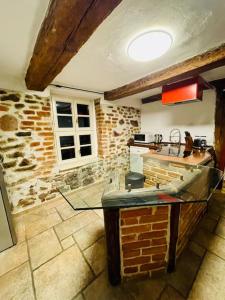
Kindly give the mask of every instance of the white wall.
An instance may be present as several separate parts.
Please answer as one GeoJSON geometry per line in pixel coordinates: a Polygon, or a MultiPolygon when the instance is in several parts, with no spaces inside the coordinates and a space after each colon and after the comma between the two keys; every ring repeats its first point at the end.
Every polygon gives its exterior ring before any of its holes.
{"type": "Polygon", "coordinates": [[[122,106],[138,108],[140,109],[141,107],[141,102],[140,97],[136,96],[138,97],[129,97],[123,98],[118,100],[110,101],[104,99],[102,103],[109,105],[113,105],[122,106]]]}
{"type": "Polygon", "coordinates": [[[184,130],[190,131],[193,138],[197,135],[205,135],[207,139],[207,144],[213,144],[214,140],[214,132],[215,124],[214,120],[216,96],[215,91],[209,90],[204,92],[203,98],[203,102],[198,102],[176,105],[178,106],[168,106],[162,105],[160,101],[142,105],[141,108],[141,131],[148,131],[152,133],[158,133],[163,135],[163,141],[169,141],[169,134],[171,129],[176,128],[180,128],[182,136],[182,140],[184,143],[184,130]]]}

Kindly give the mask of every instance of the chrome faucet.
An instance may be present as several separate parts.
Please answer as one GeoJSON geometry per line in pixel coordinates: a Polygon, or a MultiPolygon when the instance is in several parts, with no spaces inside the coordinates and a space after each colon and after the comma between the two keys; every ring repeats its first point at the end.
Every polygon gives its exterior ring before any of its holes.
{"type": "Polygon", "coordinates": [[[172,129],[170,132],[170,134],[169,139],[170,143],[177,143],[180,147],[181,141],[181,133],[179,129],[172,129]]]}

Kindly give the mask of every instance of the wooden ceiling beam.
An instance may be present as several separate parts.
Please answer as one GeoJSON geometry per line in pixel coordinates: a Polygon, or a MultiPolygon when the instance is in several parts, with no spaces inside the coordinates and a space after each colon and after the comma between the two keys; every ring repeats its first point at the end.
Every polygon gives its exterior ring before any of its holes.
{"type": "Polygon", "coordinates": [[[47,14],[43,22],[37,38],[32,57],[27,71],[25,80],[28,89],[41,91],[45,89],[60,72],[99,26],[115,8],[119,5],[122,0],[51,0],[47,14]]]}
{"type": "Polygon", "coordinates": [[[105,92],[104,96],[106,100],[115,100],[143,92],[147,90],[159,87],[166,84],[170,84],[174,82],[189,78],[190,77],[196,76],[202,73],[225,65],[225,44],[220,45],[220,46],[195,56],[180,63],[171,66],[165,69],[148,75],[142,78],[118,88],[105,92]]]}

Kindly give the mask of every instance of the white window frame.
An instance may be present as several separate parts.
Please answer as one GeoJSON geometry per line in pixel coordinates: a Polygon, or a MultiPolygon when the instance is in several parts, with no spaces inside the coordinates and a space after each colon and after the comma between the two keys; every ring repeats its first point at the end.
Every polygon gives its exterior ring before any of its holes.
{"type": "MultiPolygon", "coordinates": [[[[97,146],[96,121],[94,101],[93,100],[79,99],[75,97],[62,96],[54,95],[52,98],[52,108],[53,114],[54,128],[55,142],[58,162],[60,169],[67,169],[86,164],[97,160],[97,155],[98,151],[97,146]],[[73,127],[69,128],[58,128],[58,121],[57,116],[58,116],[56,108],[56,102],[62,102],[71,103],[72,115],[67,115],[72,117],[73,127]],[[61,155],[61,151],[60,140],[60,136],[74,136],[75,150],[75,158],[64,160],[63,161],[61,155]],[[78,123],[77,104],[82,104],[89,105],[89,111],[90,127],[80,128],[78,127],[78,123]],[[92,154],[87,156],[80,156],[80,149],[83,145],[80,145],[79,136],[81,135],[91,135],[91,140],[92,154]]],[[[64,148],[74,148],[70,146],[64,148]]]]}

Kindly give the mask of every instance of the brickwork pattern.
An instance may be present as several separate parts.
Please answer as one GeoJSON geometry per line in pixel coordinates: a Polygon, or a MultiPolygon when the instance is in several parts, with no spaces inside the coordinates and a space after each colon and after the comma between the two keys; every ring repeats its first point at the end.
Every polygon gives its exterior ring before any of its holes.
{"type": "Polygon", "coordinates": [[[189,240],[191,235],[199,222],[206,211],[207,207],[206,203],[189,203],[191,204],[187,204],[181,205],[180,217],[179,222],[179,231],[177,245],[177,258],[181,254],[187,244],[189,240]]]}
{"type": "Polygon", "coordinates": [[[57,196],[57,187],[63,187],[65,192],[105,179],[105,174],[115,168],[128,170],[128,151],[127,142],[134,132],[139,131],[140,117],[140,110],[124,107],[101,105],[99,101],[96,102],[96,115],[99,140],[99,154],[100,158],[95,162],[63,172],[59,170],[56,158],[56,153],[53,126],[53,119],[49,97],[41,97],[37,95],[0,89],[0,160],[2,161],[5,172],[5,179],[12,207],[15,211],[23,209],[24,207],[36,205],[53,198],[57,196]]]}
{"type": "Polygon", "coordinates": [[[121,272],[123,279],[138,277],[150,277],[160,272],[164,272],[166,268],[168,252],[169,236],[169,224],[170,206],[159,206],[157,207],[149,207],[130,209],[120,209],[120,233],[121,255],[121,272]]]}
{"type": "Polygon", "coordinates": [[[135,108],[122,106],[117,106],[101,105],[100,101],[96,101],[96,108],[97,130],[98,136],[99,156],[106,161],[106,172],[115,169],[127,171],[129,167],[129,149],[127,145],[128,140],[136,133],[140,132],[140,110],[135,108]]]}
{"type": "Polygon", "coordinates": [[[146,177],[145,183],[145,187],[150,187],[158,185],[156,184],[163,185],[167,184],[171,182],[175,179],[179,179],[182,178],[182,174],[181,173],[168,170],[168,168],[163,168],[162,166],[158,166],[157,162],[153,160],[146,160],[144,163],[144,174],[146,177]]]}

